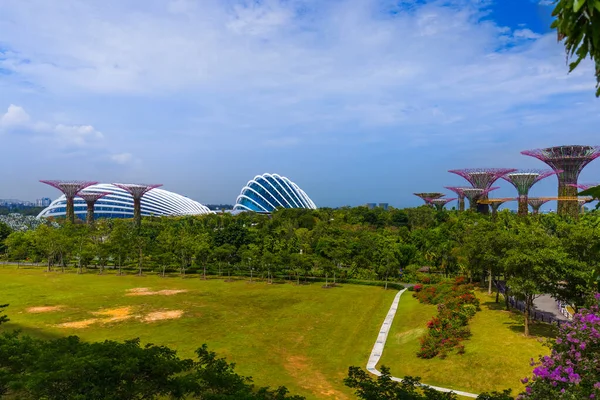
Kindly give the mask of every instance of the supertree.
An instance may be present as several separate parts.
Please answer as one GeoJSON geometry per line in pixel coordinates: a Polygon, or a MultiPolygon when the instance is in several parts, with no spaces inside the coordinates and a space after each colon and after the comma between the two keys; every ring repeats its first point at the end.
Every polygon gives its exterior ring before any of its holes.
{"type": "MultiPolygon", "coordinates": [[[[448,172],[456,174],[467,180],[474,188],[483,189],[487,189],[491,187],[493,183],[501,177],[511,172],[517,171],[516,169],[510,168],[469,168],[471,169],[449,170],[448,172]]],[[[479,208],[481,212],[486,213],[489,211],[488,205],[483,205],[479,208]]],[[[484,200],[487,198],[487,193],[482,195],[481,199],[484,200]]]]}
{"type": "Polygon", "coordinates": [[[141,224],[141,200],[144,195],[149,191],[155,188],[162,186],[162,184],[131,184],[113,183],[113,185],[122,189],[130,193],[133,198],[134,204],[134,221],[135,225],[139,227],[141,224]]]}
{"type": "Polygon", "coordinates": [[[486,189],[476,188],[466,188],[462,189],[463,194],[469,201],[470,209],[473,211],[477,211],[478,200],[488,200],[484,197],[486,197],[488,193],[499,188],[500,187],[491,187],[486,189]]]}
{"type": "MultiPolygon", "coordinates": [[[[546,148],[522,151],[521,153],[538,159],[544,162],[557,172],[558,178],[558,197],[577,197],[577,188],[569,185],[577,183],[579,175],[583,168],[596,158],[600,157],[600,146],[566,145],[546,148]]],[[[558,214],[568,214],[574,217],[578,216],[578,206],[576,201],[559,201],[557,208],[558,214]]]]}
{"type": "Polygon", "coordinates": [[[518,202],[518,215],[524,216],[528,214],[528,202],[527,202],[529,191],[534,184],[545,178],[558,173],[561,171],[549,170],[544,170],[531,169],[527,170],[521,170],[504,175],[502,178],[512,184],[517,189],[519,197],[518,202]]]}
{"type": "Polygon", "coordinates": [[[92,225],[94,221],[94,210],[96,201],[105,196],[111,193],[107,192],[87,192],[83,191],[78,193],[77,192],[77,196],[85,200],[87,207],[86,221],[88,225],[92,225]]]}
{"type": "Polygon", "coordinates": [[[532,207],[533,213],[534,214],[538,214],[541,207],[544,204],[553,199],[551,198],[528,198],[528,204],[532,207]]]}
{"type": "Polygon", "coordinates": [[[445,205],[450,202],[454,200],[456,200],[456,198],[438,198],[436,199],[427,199],[427,203],[434,205],[438,211],[442,211],[445,205]]]}
{"type": "Polygon", "coordinates": [[[433,192],[429,193],[412,193],[415,195],[425,201],[426,204],[429,204],[428,199],[437,199],[445,196],[445,194],[443,193],[436,192],[433,192]]]}
{"type": "Polygon", "coordinates": [[[499,207],[506,202],[517,200],[514,198],[491,198],[493,199],[481,200],[480,203],[491,205],[490,206],[492,210],[492,220],[496,220],[499,207]]]}
{"type": "Polygon", "coordinates": [[[589,202],[593,201],[593,197],[589,196],[585,196],[583,197],[578,197],[577,201],[580,208],[580,212],[581,214],[585,213],[585,204],[589,203],[589,202]]]}
{"type": "Polygon", "coordinates": [[[464,211],[465,207],[464,201],[465,197],[465,196],[463,192],[464,189],[467,189],[467,187],[445,187],[445,188],[450,190],[457,194],[458,200],[458,206],[459,211],[464,211]]]}
{"type": "Polygon", "coordinates": [[[74,223],[75,218],[74,207],[74,198],[78,192],[87,187],[99,183],[94,181],[74,181],[52,180],[40,180],[40,182],[47,184],[61,191],[65,195],[66,201],[66,219],[72,223],[74,223]]]}

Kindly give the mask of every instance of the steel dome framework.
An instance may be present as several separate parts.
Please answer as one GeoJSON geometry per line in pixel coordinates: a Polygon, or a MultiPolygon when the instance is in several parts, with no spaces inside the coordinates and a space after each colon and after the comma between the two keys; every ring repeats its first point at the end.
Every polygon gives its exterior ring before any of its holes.
{"type": "Polygon", "coordinates": [[[257,175],[244,186],[236,200],[234,210],[241,211],[249,211],[269,213],[278,208],[298,208],[317,209],[316,205],[300,187],[286,177],[276,174],[266,173],[262,175],[257,175]]]}
{"type": "MultiPolygon", "coordinates": [[[[160,189],[154,189],[141,198],[141,216],[168,216],[201,215],[213,213],[207,207],[193,200],[173,192],[160,189]]],[[[109,193],[95,202],[94,213],[94,218],[134,218],[134,206],[133,197],[126,191],[111,184],[102,183],[86,187],[85,193],[90,195],[94,194],[109,193]]],[[[66,211],[66,199],[64,195],[54,201],[37,216],[39,217],[65,217],[66,211]]],[[[83,198],[75,197],[74,202],[74,214],[82,220],[86,219],[87,213],[87,204],[83,198]]]]}

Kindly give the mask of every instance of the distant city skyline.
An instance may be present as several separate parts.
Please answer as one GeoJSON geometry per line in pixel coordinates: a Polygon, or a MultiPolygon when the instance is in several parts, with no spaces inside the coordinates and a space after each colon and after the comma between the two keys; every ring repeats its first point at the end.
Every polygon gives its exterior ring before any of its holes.
{"type": "MultiPolygon", "coordinates": [[[[146,2],[109,0],[98,3],[5,0],[0,5],[0,137],[4,145],[0,197],[32,200],[44,197],[57,198],[60,193],[37,181],[41,179],[92,179],[102,182],[160,182],[164,188],[205,204],[233,203],[248,180],[263,173],[278,173],[297,183],[319,207],[386,203],[397,208],[421,205],[422,201],[411,193],[438,191],[455,198],[444,186],[467,186],[467,182],[446,170],[474,167],[545,168],[542,162],[520,154],[521,150],[567,144],[598,145],[599,110],[592,64],[586,61],[569,76],[563,47],[550,29],[552,7],[537,0],[431,1],[352,0],[224,0],[146,2]]],[[[556,176],[534,185],[530,196],[556,196],[556,176]]],[[[600,182],[600,163],[598,159],[584,169],[579,182],[600,182]]],[[[501,181],[491,197],[516,197],[516,191],[508,182],[501,181]]],[[[541,209],[557,208],[553,201],[541,209]]],[[[516,208],[515,202],[502,207],[516,208]]]]}

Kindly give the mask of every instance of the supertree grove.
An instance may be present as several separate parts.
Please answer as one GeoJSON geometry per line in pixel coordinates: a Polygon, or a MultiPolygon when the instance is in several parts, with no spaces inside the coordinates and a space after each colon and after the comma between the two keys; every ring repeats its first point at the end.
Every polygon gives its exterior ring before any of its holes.
{"type": "Polygon", "coordinates": [[[88,225],[92,225],[94,221],[94,213],[95,205],[96,201],[105,196],[109,194],[108,192],[86,192],[84,191],[77,193],[77,196],[85,200],[87,206],[86,221],[88,225]]]}
{"type": "Polygon", "coordinates": [[[529,191],[534,184],[545,178],[560,172],[555,170],[541,170],[532,169],[528,170],[521,170],[509,173],[501,177],[513,185],[517,190],[519,196],[518,201],[518,215],[524,216],[528,214],[528,197],[529,191]]]}
{"type": "Polygon", "coordinates": [[[420,197],[423,201],[424,199],[425,204],[429,204],[429,199],[437,199],[445,196],[445,194],[443,193],[435,192],[432,192],[428,193],[413,193],[415,196],[420,197]]]}
{"type": "Polygon", "coordinates": [[[138,228],[141,224],[141,200],[144,195],[149,191],[155,188],[162,186],[162,184],[131,184],[113,183],[113,185],[122,189],[130,193],[133,198],[134,204],[134,223],[138,228]]]}
{"type": "MultiPolygon", "coordinates": [[[[470,169],[450,170],[448,172],[456,174],[464,178],[471,184],[473,188],[482,189],[489,189],[495,181],[496,181],[501,177],[511,172],[517,171],[516,169],[510,168],[468,168],[470,169]]],[[[489,211],[488,206],[484,204],[480,209],[481,212],[486,213],[489,211]]],[[[486,200],[487,193],[481,195],[481,200],[486,200]]]]}
{"type": "Polygon", "coordinates": [[[87,187],[99,183],[94,181],[74,181],[52,180],[40,180],[40,182],[47,184],[61,191],[65,195],[66,201],[66,219],[72,223],[74,223],[75,219],[74,206],[74,198],[77,194],[80,191],[87,187]]]}
{"type": "MultiPolygon", "coordinates": [[[[522,154],[537,158],[545,163],[558,173],[558,198],[573,198],[577,196],[577,188],[578,178],[583,168],[596,158],[600,157],[600,146],[576,145],[567,145],[538,149],[521,151],[522,154]]],[[[578,212],[578,205],[576,200],[565,200],[558,202],[557,211],[560,214],[567,214],[577,218],[578,212]]]]}
{"type": "Polygon", "coordinates": [[[428,199],[428,203],[429,203],[435,206],[438,211],[439,211],[443,210],[444,206],[448,203],[454,200],[456,200],[456,198],[439,198],[437,199],[428,199]]]}

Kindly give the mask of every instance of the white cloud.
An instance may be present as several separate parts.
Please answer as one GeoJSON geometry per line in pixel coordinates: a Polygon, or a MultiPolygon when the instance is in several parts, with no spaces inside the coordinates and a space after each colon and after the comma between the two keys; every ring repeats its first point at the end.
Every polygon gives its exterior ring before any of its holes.
{"type": "Polygon", "coordinates": [[[8,108],[7,112],[0,117],[0,128],[5,130],[11,127],[19,127],[28,125],[30,121],[30,117],[29,116],[22,107],[16,106],[12,104],[8,108]]]}
{"type": "Polygon", "coordinates": [[[133,157],[131,153],[122,153],[118,154],[111,154],[110,159],[114,162],[118,164],[126,164],[132,161],[133,157]]]}
{"type": "Polygon", "coordinates": [[[83,148],[97,144],[104,139],[103,134],[90,125],[76,125],[54,124],[42,121],[33,121],[29,115],[22,107],[11,104],[6,113],[0,115],[0,132],[2,131],[10,133],[14,131],[27,132],[31,134],[34,141],[40,141],[52,143],[56,147],[83,148]]]}
{"type": "MultiPolygon", "coordinates": [[[[280,131],[295,137],[298,143],[329,139],[343,140],[348,131],[362,132],[356,136],[370,137],[373,129],[388,129],[381,137],[407,139],[407,144],[466,140],[480,134],[483,125],[492,132],[507,128],[508,121],[518,121],[534,108],[563,101],[557,97],[592,96],[594,81],[590,63],[583,63],[581,69],[568,76],[562,48],[554,34],[540,35],[521,25],[515,29],[482,20],[488,1],[452,0],[422,2],[369,0],[322,1],[312,0],[203,0],[148,1],[142,6],[135,0],[107,0],[103,6],[77,0],[63,0],[59,6],[45,0],[4,0],[0,14],[0,36],[10,48],[0,60],[0,68],[12,71],[14,77],[40,87],[55,96],[103,96],[119,98],[142,95],[144,99],[178,99],[201,105],[202,115],[189,114],[190,131],[218,132],[219,138],[240,139],[239,144],[269,144],[280,131]]],[[[136,115],[131,115],[124,129],[135,134],[136,115]]],[[[549,112],[568,119],[569,107],[549,112]]],[[[86,141],[94,135],[74,135],[75,141],[86,141]]]]}

